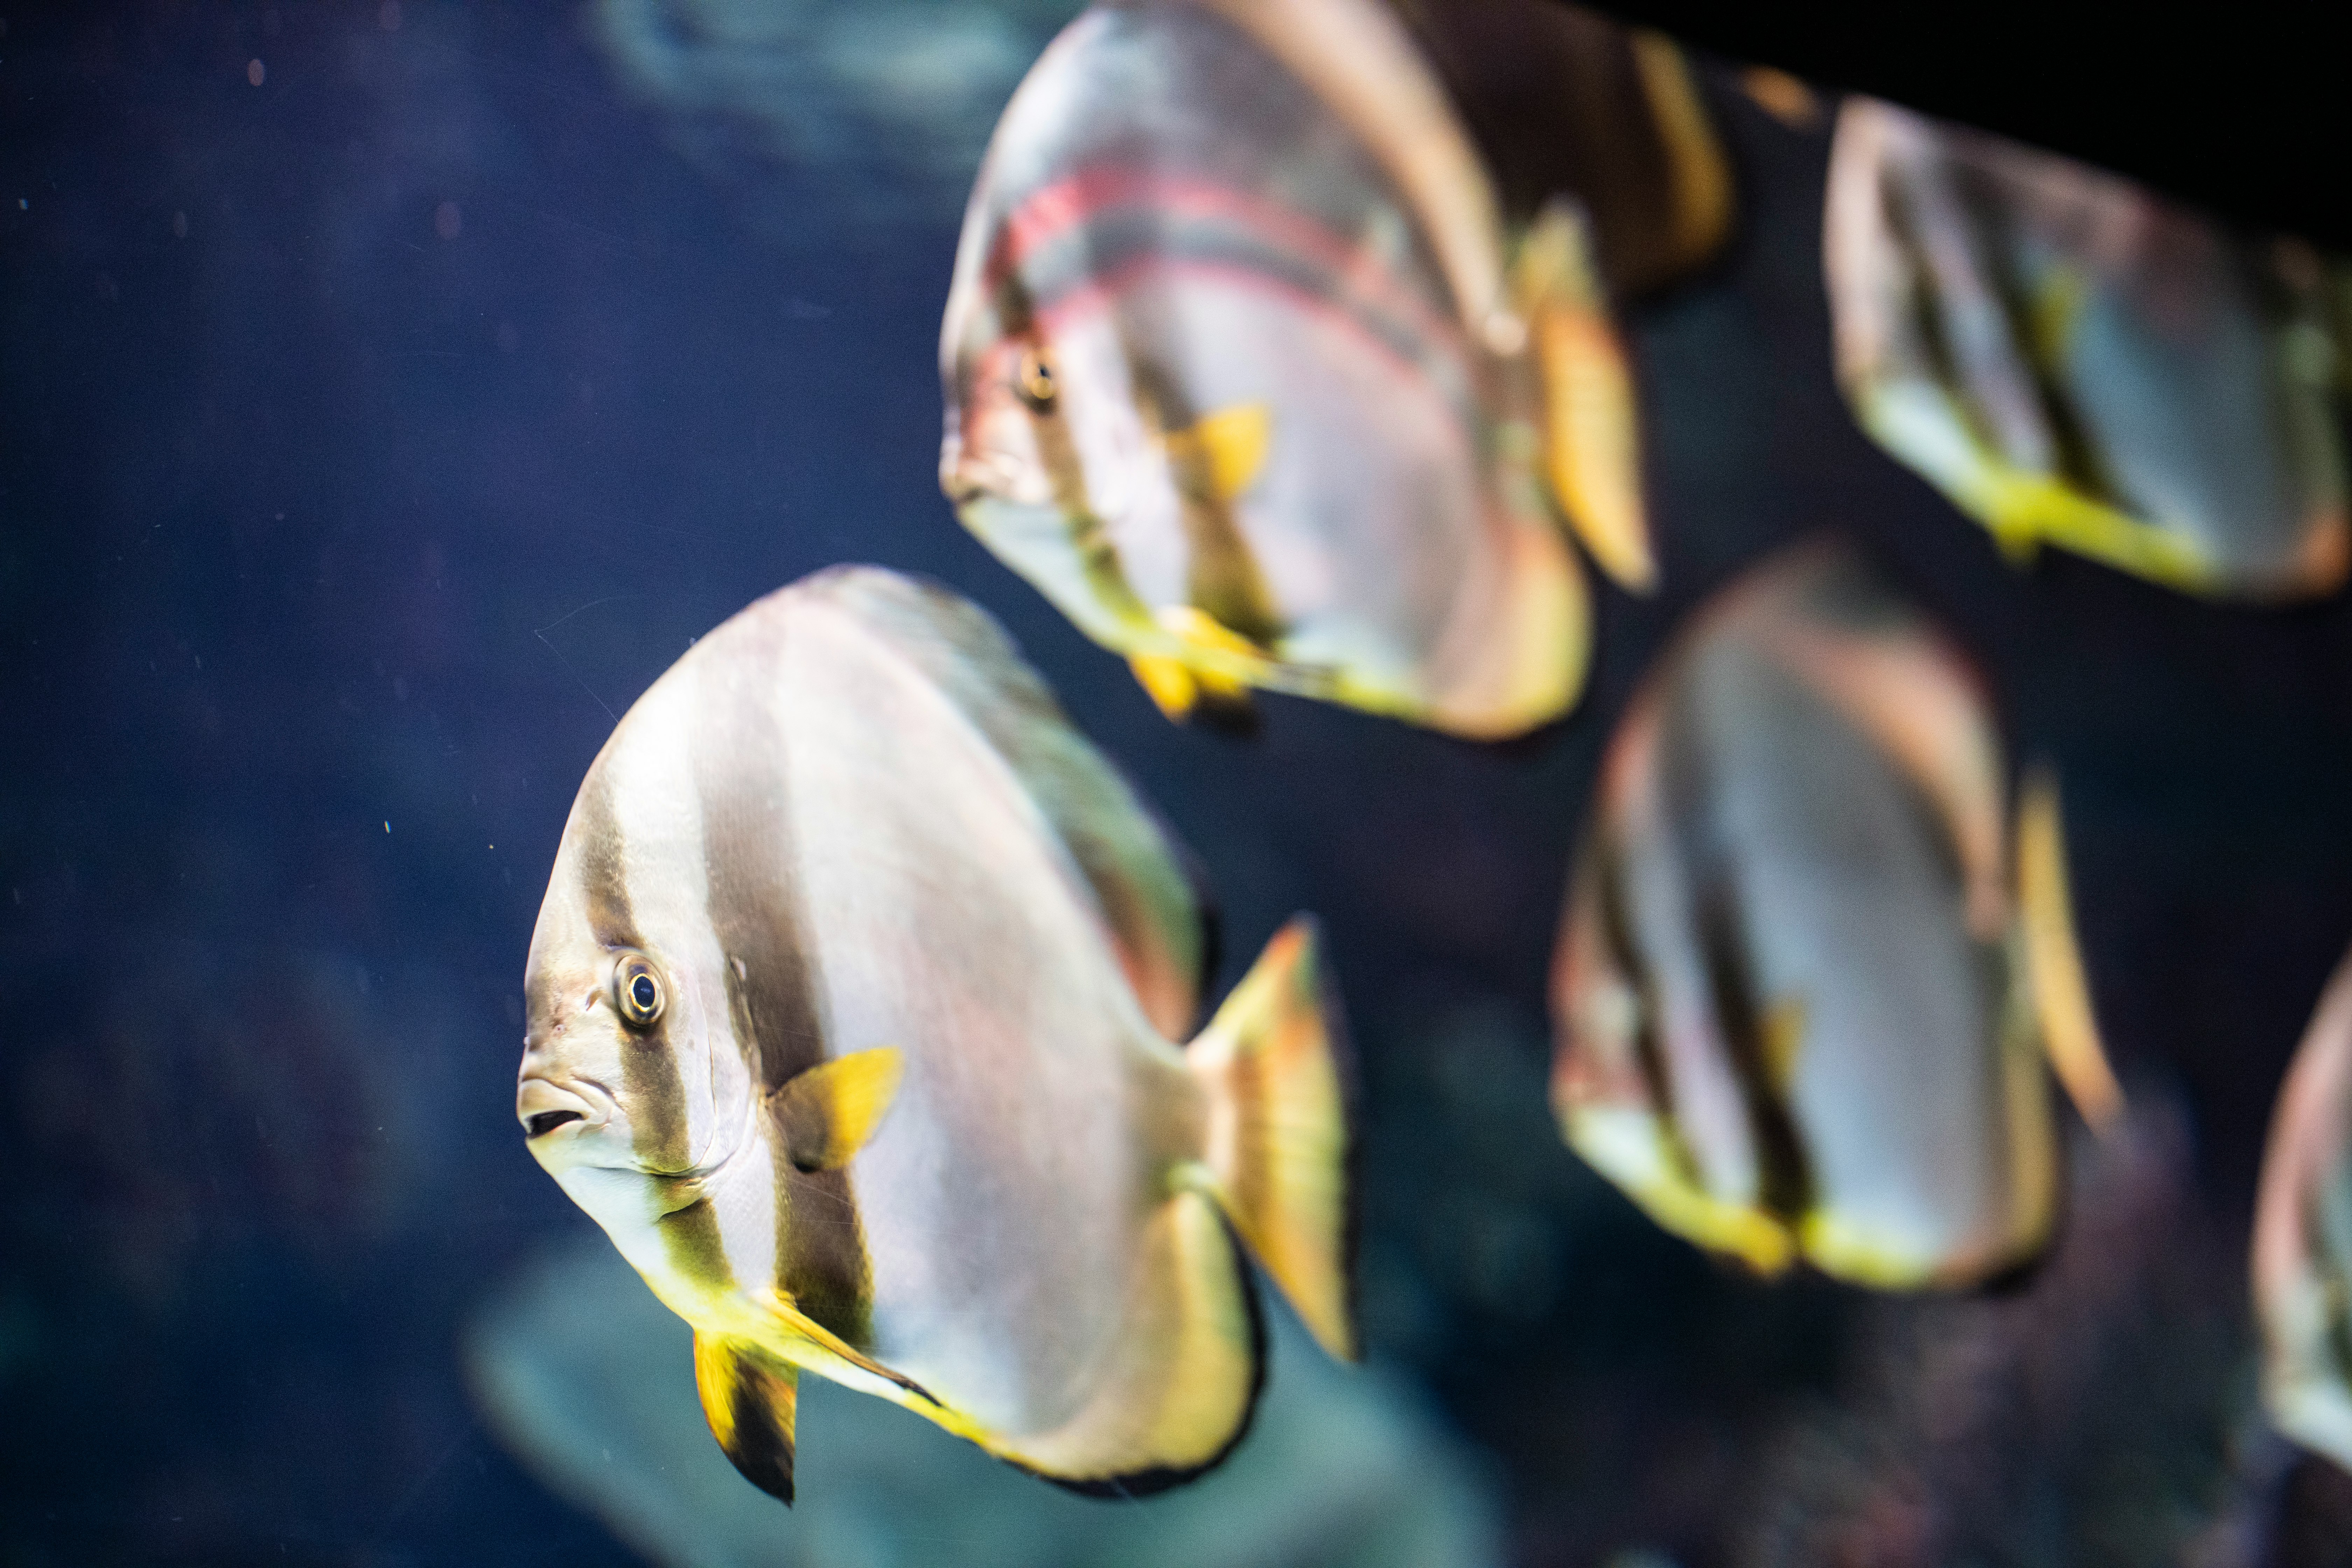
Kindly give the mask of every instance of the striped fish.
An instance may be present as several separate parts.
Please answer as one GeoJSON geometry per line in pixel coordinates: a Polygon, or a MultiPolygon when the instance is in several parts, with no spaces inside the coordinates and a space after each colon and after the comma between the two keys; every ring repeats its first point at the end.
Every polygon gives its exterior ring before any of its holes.
{"type": "Polygon", "coordinates": [[[1709,606],[1640,691],[1607,752],[1554,963],[1554,1104],[1570,1145],[1667,1228],[1774,1274],[1801,1256],[1827,1273],[1883,1289],[1977,1282],[2033,1258],[2050,1236],[2058,1193],[2058,1152],[2042,1059],[2044,1049],[2089,1119],[2105,1125],[2120,1103],[2091,1018],[2071,919],[2054,792],[2043,782],[2026,791],[2011,865],[2000,751],[1982,692],[1956,651],[1840,550],[1813,546],[1769,565],[1709,606]]]}
{"type": "Polygon", "coordinates": [[[1097,641],[1123,654],[1171,716],[1241,707],[1251,686],[1308,695],[1480,737],[1516,733],[1559,716],[1581,689],[1591,637],[1588,588],[1559,528],[1563,511],[1606,568],[1636,586],[1653,576],[1640,492],[1631,384],[1579,203],[1555,199],[1513,226],[1445,90],[1398,17],[1375,0],[1139,0],[1093,8],[1062,34],[1029,74],[999,123],[969,207],[941,333],[947,421],[940,475],[966,525],[1097,641]]]}
{"type": "Polygon", "coordinates": [[[2281,1088],[2263,1158],[2256,1204],[2251,1258],[2252,1296],[2263,1342],[2262,1388],[2271,1419],[2288,1437],[2343,1466],[2352,1467],[2352,958],[2346,959],[2330,980],[2281,1088]]]}
{"type": "Polygon", "coordinates": [[[1286,927],[1187,1051],[1208,947],[1202,913],[1171,843],[982,612],[947,593],[875,568],[824,572],[758,602],[698,643],[631,708],[586,775],[561,843],[528,959],[528,1029],[516,1106],[532,1152],[696,1334],[697,1375],[710,1427],[744,1476],[790,1500],[796,1374],[808,1370],[909,1407],[1011,1462],[1076,1487],[1129,1493],[1173,1483],[1213,1464],[1239,1438],[1259,1381],[1262,1335],[1238,1235],[1335,1355],[1351,1354],[1340,1047],[1323,999],[1311,924],[1286,927]]]}
{"type": "Polygon", "coordinates": [[[2351,565],[2341,424],[2351,369],[2328,315],[2331,262],[2300,243],[2241,236],[2116,176],[1871,100],[1850,99],[1839,113],[1828,188],[1824,246],[1840,379],[1861,424],[1889,452],[1927,478],[2021,560],[2045,541],[2156,582],[2202,595],[2275,601],[2333,593],[2351,565]]]}

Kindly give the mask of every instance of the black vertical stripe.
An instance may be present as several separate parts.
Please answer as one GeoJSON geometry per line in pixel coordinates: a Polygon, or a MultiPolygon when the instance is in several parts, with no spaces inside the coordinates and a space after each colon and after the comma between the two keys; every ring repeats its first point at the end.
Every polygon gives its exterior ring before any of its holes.
{"type": "MultiPolygon", "coordinates": [[[[709,920],[723,954],[733,1036],[762,1100],[827,1058],[817,979],[804,932],[808,928],[792,875],[796,860],[786,794],[786,740],[770,701],[782,639],[765,625],[740,627],[731,658],[707,671],[695,728],[695,774],[702,808],[709,920]]],[[[786,1140],[771,1110],[767,1122],[775,1195],[776,1286],[807,1316],[856,1347],[870,1341],[871,1270],[847,1170],[801,1172],[791,1163],[786,1140]]]]}
{"type": "MultiPolygon", "coordinates": [[[[624,1047],[621,1099],[632,1130],[633,1152],[648,1171],[675,1172],[689,1167],[692,1158],[684,1089],[664,1019],[641,1032],[619,1026],[624,1047]]],[[[645,948],[633,916],[627,883],[625,845],[614,806],[610,777],[601,759],[583,784],[574,831],[580,833],[580,883],[594,940],[604,952],[645,948]]]]}
{"type": "Polygon", "coordinates": [[[1738,871],[1739,855],[1722,819],[1713,751],[1694,731],[1696,719],[1687,705],[1675,704],[1662,717],[1658,772],[1670,821],[1683,849],[1681,862],[1717,1028],[1742,1100],[1757,1160],[1760,1204],[1768,1211],[1792,1224],[1811,1209],[1814,1182],[1800,1132],[1765,1060],[1764,1010],[1750,962],[1748,917],[1738,871]]]}

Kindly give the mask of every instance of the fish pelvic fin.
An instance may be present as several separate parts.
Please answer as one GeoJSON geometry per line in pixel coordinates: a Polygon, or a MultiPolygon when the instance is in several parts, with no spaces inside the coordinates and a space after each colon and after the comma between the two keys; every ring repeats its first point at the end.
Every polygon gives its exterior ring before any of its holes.
{"type": "Polygon", "coordinates": [[[1656,586],[1657,568],[1647,529],[1641,486],[1636,406],[1630,366],[1601,289],[1585,217],[1577,205],[1557,199],[1546,205],[1520,244],[1514,265],[1513,294],[1527,322],[1541,396],[1541,447],[1546,478],[1571,531],[1611,579],[1630,591],[1647,594],[1656,586]]]}
{"type": "Polygon", "coordinates": [[[1266,650],[1194,605],[1181,605],[1160,609],[1155,619],[1179,651],[1138,653],[1129,657],[1130,669],[1165,717],[1181,723],[1198,719],[1213,728],[1239,733],[1253,732],[1257,721],[1250,696],[1250,673],[1269,668],[1266,650]]]}
{"type": "Polygon", "coordinates": [[[1196,479],[1206,498],[1223,504],[1237,500],[1256,482],[1271,447],[1274,414],[1268,403],[1251,402],[1213,411],[1184,428],[1167,432],[1160,438],[1171,466],[1196,479]]]}
{"type": "Polygon", "coordinates": [[[1354,1142],[1349,1054],[1337,1006],[1324,986],[1318,966],[1318,930],[1310,917],[1299,916],[1284,927],[1187,1051],[1188,1063],[1207,1089],[1210,1108],[1205,1163],[1217,1200],[1323,1348],[1340,1360],[1353,1360],[1359,1352],[1350,1287],[1355,1215],[1350,1166],[1354,1142]]]}
{"type": "Polygon", "coordinates": [[[789,1506],[793,1500],[797,1373],[792,1365],[771,1358],[734,1340],[698,1331],[694,1342],[696,1379],[706,1419],[726,1457],[745,1479],[789,1506]]]}
{"type": "Polygon", "coordinates": [[[770,1101],[793,1165],[805,1173],[843,1167],[869,1141],[895,1098],[903,1077],[904,1058],[896,1047],[878,1047],[825,1061],[796,1076],[771,1093],[770,1101]]]}
{"type": "Polygon", "coordinates": [[[2102,1136],[2113,1131],[2124,1110],[2124,1099],[2095,1023],[2079,946],[2070,892],[2058,789],[2054,776],[2043,769],[2030,773],[2021,793],[2017,834],[2018,934],[2039,1032],[2053,1069],[2085,1122],[2102,1136]]]}

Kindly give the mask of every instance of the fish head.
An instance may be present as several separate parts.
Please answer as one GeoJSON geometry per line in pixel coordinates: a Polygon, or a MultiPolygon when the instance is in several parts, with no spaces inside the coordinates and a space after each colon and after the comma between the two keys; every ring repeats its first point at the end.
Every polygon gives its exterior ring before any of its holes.
{"type": "Polygon", "coordinates": [[[723,965],[702,910],[700,826],[677,805],[692,765],[664,720],[681,682],[667,676],[629,715],[590,772],[567,825],[530,945],[525,977],[526,1038],[514,1104],[532,1156],[617,1239],[693,1201],[699,1182],[745,1142],[753,1097],[746,1064],[732,1048],[723,965]]]}

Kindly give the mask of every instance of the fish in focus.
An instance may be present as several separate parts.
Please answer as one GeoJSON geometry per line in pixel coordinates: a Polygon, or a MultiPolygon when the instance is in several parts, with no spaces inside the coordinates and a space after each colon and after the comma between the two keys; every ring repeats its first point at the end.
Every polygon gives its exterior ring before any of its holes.
{"type": "Polygon", "coordinates": [[[1887,1289],[1979,1282],[2033,1258],[2051,1235],[2060,1186],[2059,1154],[2044,1052],[2095,1126],[2112,1122],[2121,1102],[2091,1017],[2068,901],[2055,792],[2044,780],[2029,784],[2011,838],[1999,742],[1982,690],[1959,654],[1842,549],[1814,545],[1768,564],[1708,605],[1646,679],[1609,746],[1572,879],[1553,973],[1555,1108],[1570,1145],[1666,1228],[1773,1274],[1801,1257],[1828,1274],[1887,1289]]]}
{"type": "Polygon", "coordinates": [[[2252,1299],[2263,1339],[2263,1394],[2270,1416],[2281,1432],[2340,1466],[2352,1469],[2352,960],[2346,961],[2330,980],[2280,1089],[2259,1182],[2251,1258],[2252,1299]]]}
{"type": "Polygon", "coordinates": [[[2328,310],[2331,262],[2301,242],[2242,236],[2117,176],[1859,97],[1840,110],[1828,183],[1824,248],[1840,381],[1864,429],[2022,560],[2045,541],[2158,583],[2204,595],[2273,601],[2326,595],[2342,584],[2348,564],[2343,437],[2347,367],[2328,310]]]}
{"type": "MultiPolygon", "coordinates": [[[[1606,569],[1636,586],[1654,575],[1643,515],[1630,370],[1612,321],[1586,207],[1559,196],[1511,228],[1475,146],[1407,27],[1376,0],[1138,0],[1096,6],[1068,26],[1031,71],[1000,121],[966,216],[940,341],[947,414],[940,478],[966,525],[1098,642],[1122,654],[1171,716],[1242,709],[1253,686],[1322,698],[1477,737],[1516,734],[1559,716],[1579,695],[1591,650],[1589,589],[1559,528],[1563,510],[1606,569]]],[[[1659,57],[1651,77],[1671,89],[1680,58],[1659,57]]]]}
{"type": "Polygon", "coordinates": [[[1214,1463],[1240,1436],[1261,1375],[1261,1337],[1244,1242],[1333,1354],[1351,1355],[1342,1047],[1322,988],[1312,923],[1287,926],[1187,1050],[1208,944],[1203,911],[1170,839],[983,612],[946,592],[874,568],[836,568],[765,597],[699,641],[629,710],[588,772],[562,837],[527,963],[527,1036],[516,1104],[531,1152],[695,1334],[696,1377],[712,1432],[746,1478],[790,1500],[797,1374],[807,1370],[912,1409],[1004,1459],[1070,1486],[1128,1494],[1174,1483],[1214,1463]]]}

